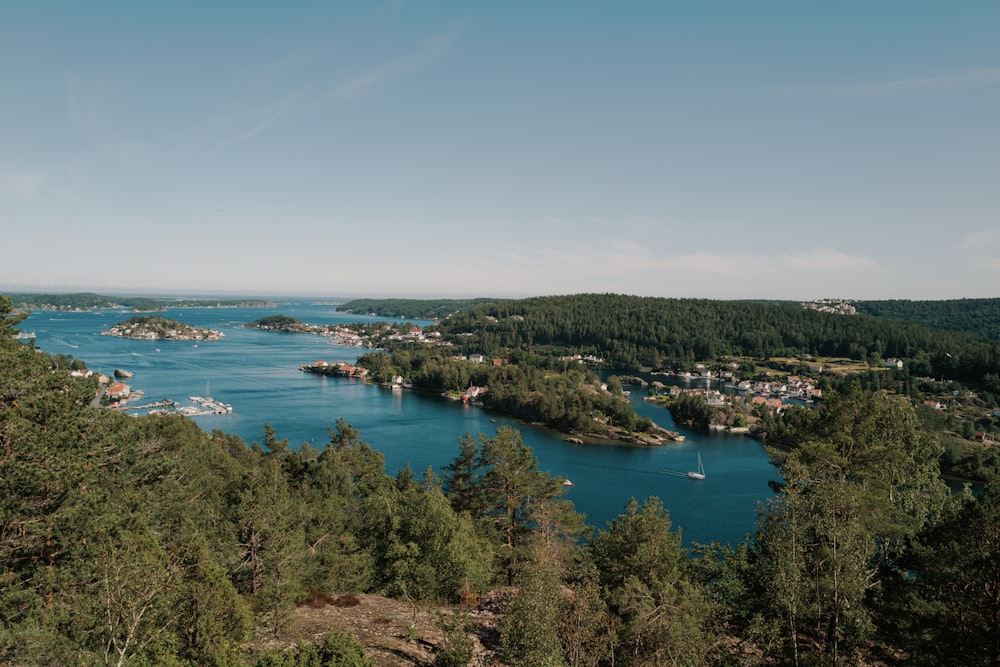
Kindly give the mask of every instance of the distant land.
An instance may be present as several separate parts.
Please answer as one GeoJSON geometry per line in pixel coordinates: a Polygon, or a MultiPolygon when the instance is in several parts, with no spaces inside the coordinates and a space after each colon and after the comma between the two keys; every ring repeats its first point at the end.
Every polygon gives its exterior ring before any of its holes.
{"type": "MultiPolygon", "coordinates": [[[[752,303],[789,306],[797,305],[819,311],[845,315],[864,315],[879,318],[896,320],[949,331],[969,334],[992,341],[1000,341],[1000,298],[976,298],[978,299],[865,301],[849,299],[821,299],[805,302],[761,299],[757,300],[733,300],[732,303],[752,303]]],[[[342,312],[372,314],[381,316],[417,319],[442,319],[452,314],[467,312],[479,306],[515,301],[511,299],[442,299],[438,300],[398,299],[359,299],[346,302],[337,309],[342,312]]],[[[700,301],[682,299],[679,301],[700,301]]]]}
{"type": "MultiPolygon", "coordinates": [[[[842,298],[838,299],[821,299],[805,302],[762,299],[732,301],[736,302],[781,305],[794,305],[846,315],[863,315],[912,323],[953,332],[970,334],[990,341],[1000,341],[1000,298],[968,298],[944,300],[858,300],[842,298]]],[[[81,311],[102,308],[117,308],[148,312],[162,311],[170,307],[274,307],[278,303],[272,299],[250,298],[228,298],[224,299],[140,296],[110,296],[87,292],[74,293],[7,293],[15,309],[30,310],[81,311]]],[[[314,301],[336,307],[339,312],[409,319],[441,320],[452,314],[467,312],[481,306],[509,302],[515,299],[482,297],[463,299],[437,299],[367,298],[344,301],[314,301]]]]}
{"type": "Polygon", "coordinates": [[[439,320],[456,313],[465,312],[479,306],[499,303],[508,300],[496,298],[448,299],[406,299],[390,298],[388,299],[357,299],[346,302],[338,306],[338,311],[355,314],[372,314],[387,317],[439,320]]]}
{"type": "Polygon", "coordinates": [[[120,308],[138,311],[162,311],[169,307],[272,307],[276,304],[272,301],[257,299],[203,299],[134,296],[107,296],[87,292],[60,294],[26,293],[8,294],[15,309],[29,310],[82,311],[104,308],[120,308]]]}

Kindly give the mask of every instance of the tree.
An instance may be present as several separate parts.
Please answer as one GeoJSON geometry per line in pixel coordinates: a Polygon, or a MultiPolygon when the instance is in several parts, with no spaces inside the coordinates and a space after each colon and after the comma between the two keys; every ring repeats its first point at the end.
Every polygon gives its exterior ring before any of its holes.
{"type": "Polygon", "coordinates": [[[785,482],[761,519],[756,548],[764,577],[763,595],[764,613],[780,619],[793,661],[798,662],[804,635],[817,652],[828,655],[836,664],[872,635],[872,603],[884,578],[897,567],[902,547],[941,507],[946,494],[936,466],[942,448],[923,431],[907,399],[880,392],[868,394],[855,391],[829,400],[816,421],[803,430],[803,444],[787,453],[775,452],[785,482]]]}
{"type": "Polygon", "coordinates": [[[1000,485],[994,480],[988,483],[982,496],[977,499],[968,493],[955,496],[939,519],[926,527],[915,540],[886,596],[886,625],[901,638],[915,664],[933,665],[982,666],[1000,664],[1000,485]]]}
{"type": "Polygon", "coordinates": [[[672,532],[669,514],[658,498],[652,497],[641,506],[632,498],[621,515],[598,533],[589,546],[589,552],[599,573],[603,594],[611,614],[621,626],[612,641],[616,664],[640,667],[670,664],[699,664],[705,659],[711,644],[704,632],[708,608],[703,593],[685,574],[686,561],[679,532],[672,532]]]}
{"type": "Polygon", "coordinates": [[[527,546],[526,538],[534,532],[544,532],[554,539],[575,538],[580,534],[582,524],[569,502],[559,499],[566,492],[560,480],[538,469],[538,461],[530,447],[524,444],[519,431],[505,425],[491,438],[481,434],[474,450],[472,438],[467,436],[460,440],[460,453],[454,464],[446,468],[451,474],[444,477],[443,486],[454,494],[449,498],[455,507],[469,511],[474,519],[484,521],[493,527],[498,538],[499,558],[509,583],[513,583],[522,560],[530,557],[520,551],[527,546]]]}

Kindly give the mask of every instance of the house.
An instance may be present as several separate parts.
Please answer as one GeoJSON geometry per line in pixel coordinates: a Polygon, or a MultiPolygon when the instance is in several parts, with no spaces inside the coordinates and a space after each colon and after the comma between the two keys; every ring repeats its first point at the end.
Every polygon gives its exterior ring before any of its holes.
{"type": "Polygon", "coordinates": [[[941,410],[945,409],[945,405],[937,401],[931,400],[924,400],[923,404],[935,410],[941,410]]]}
{"type": "Polygon", "coordinates": [[[904,365],[903,360],[896,358],[884,359],[883,363],[884,367],[891,368],[902,369],[904,365]]]}
{"type": "Polygon", "coordinates": [[[484,363],[485,359],[484,355],[480,354],[471,354],[468,358],[469,361],[475,363],[484,363]]]}
{"type": "Polygon", "coordinates": [[[116,382],[108,387],[106,390],[106,395],[110,401],[115,402],[126,399],[130,394],[130,387],[122,382],[116,382]]]}

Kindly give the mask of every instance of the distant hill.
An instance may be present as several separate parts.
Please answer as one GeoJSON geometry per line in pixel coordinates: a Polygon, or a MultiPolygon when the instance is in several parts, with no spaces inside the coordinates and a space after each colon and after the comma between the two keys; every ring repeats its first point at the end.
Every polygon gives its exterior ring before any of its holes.
{"type": "Polygon", "coordinates": [[[981,298],[977,299],[935,300],[904,300],[856,301],[857,312],[875,317],[898,320],[951,331],[970,334],[993,341],[1000,341],[1000,298],[981,298]]]}
{"type": "Polygon", "coordinates": [[[338,311],[355,314],[372,314],[387,317],[436,320],[441,319],[455,313],[465,312],[479,306],[503,302],[506,299],[486,298],[468,299],[355,299],[343,304],[338,307],[338,311]]]}

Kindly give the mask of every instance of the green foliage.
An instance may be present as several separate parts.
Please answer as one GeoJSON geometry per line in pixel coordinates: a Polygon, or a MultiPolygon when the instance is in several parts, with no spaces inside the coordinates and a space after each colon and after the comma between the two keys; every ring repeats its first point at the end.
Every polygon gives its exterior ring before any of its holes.
{"type": "Polygon", "coordinates": [[[307,330],[307,326],[300,320],[287,316],[279,314],[258,319],[245,325],[246,327],[272,330],[279,331],[290,331],[294,332],[307,330]]]}
{"type": "Polygon", "coordinates": [[[433,299],[429,300],[411,299],[356,299],[343,304],[338,307],[338,311],[350,313],[372,314],[388,317],[395,317],[417,319],[441,319],[451,314],[468,310],[474,307],[497,302],[503,300],[486,298],[474,299],[433,299]]]}
{"type": "Polygon", "coordinates": [[[856,305],[858,311],[876,317],[899,320],[957,332],[967,333],[991,340],[1000,340],[1000,298],[991,298],[969,299],[947,300],[915,300],[858,301],[856,305]]]}
{"type": "Polygon", "coordinates": [[[994,665],[1000,663],[1000,489],[992,481],[979,499],[967,493],[954,497],[938,520],[931,523],[917,537],[889,589],[885,602],[883,621],[911,652],[913,665],[994,665]]]}
{"type": "Polygon", "coordinates": [[[400,473],[395,484],[384,484],[365,499],[360,510],[358,536],[371,553],[377,574],[373,583],[375,590],[406,599],[433,599],[458,601],[463,590],[482,590],[490,580],[492,555],[488,543],[477,536],[471,519],[466,515],[457,515],[443,495],[439,487],[419,485],[408,474],[400,473]]]}
{"type": "Polygon", "coordinates": [[[560,480],[538,469],[538,461],[517,430],[510,427],[500,427],[493,438],[480,434],[478,442],[467,433],[460,441],[460,453],[455,462],[448,468],[442,484],[455,511],[467,512],[476,520],[489,527],[488,538],[495,543],[498,560],[506,574],[508,583],[512,582],[519,571],[521,562],[529,557],[524,551],[529,548],[529,539],[532,535],[550,544],[577,539],[583,532],[582,518],[573,510],[571,502],[559,499],[566,491],[560,480]]]}
{"type": "Polygon", "coordinates": [[[566,663],[559,634],[560,620],[567,605],[560,587],[560,573],[557,563],[541,559],[537,559],[518,574],[516,590],[507,602],[500,630],[504,659],[513,667],[564,667],[566,663]]]}
{"type": "Polygon", "coordinates": [[[640,506],[635,499],[630,500],[623,514],[609,523],[607,529],[599,531],[589,546],[589,552],[598,571],[603,594],[616,627],[615,635],[611,639],[617,665],[700,664],[712,646],[704,630],[709,608],[701,590],[686,574],[686,559],[679,532],[672,532],[669,513],[655,496],[640,506]]]}
{"type": "Polygon", "coordinates": [[[627,432],[647,432],[652,429],[651,421],[639,419],[628,400],[621,393],[602,389],[598,376],[585,367],[557,362],[550,358],[533,357],[509,358],[499,365],[474,363],[455,358],[440,350],[424,349],[396,349],[389,355],[382,353],[366,355],[358,359],[358,364],[372,371],[381,382],[395,375],[402,375],[417,389],[430,392],[463,394],[471,385],[486,388],[486,392],[477,398],[485,407],[528,421],[544,423],[560,431],[612,436],[615,429],[627,432]]]}
{"type": "Polygon", "coordinates": [[[363,646],[353,635],[337,631],[331,631],[324,636],[320,644],[302,643],[288,650],[270,649],[259,655],[253,663],[254,667],[373,667],[373,662],[366,657],[363,646]]]}
{"type": "Polygon", "coordinates": [[[556,355],[572,352],[599,355],[614,367],[626,368],[688,366],[696,360],[712,360],[728,355],[761,359],[805,355],[867,359],[872,354],[922,362],[928,375],[942,375],[967,382],[978,382],[985,374],[1000,372],[1000,343],[918,324],[863,315],[849,316],[820,312],[793,304],[686,299],[668,299],[606,294],[583,294],[503,301],[450,316],[435,327],[466,350],[495,355],[509,349],[556,355]]]}
{"type": "Polygon", "coordinates": [[[871,607],[886,574],[897,567],[907,541],[942,510],[946,490],[936,467],[941,447],[923,431],[911,405],[903,398],[882,393],[864,394],[857,392],[829,400],[809,430],[802,430],[802,446],[777,456],[785,482],[762,514],[755,556],[758,566],[747,589],[756,591],[763,605],[756,626],[765,627],[767,618],[777,622],[770,642],[785,645],[789,659],[798,662],[805,647],[836,662],[853,653],[872,636],[874,615],[871,607]]]}
{"type": "Polygon", "coordinates": [[[434,667],[467,667],[472,660],[474,649],[474,642],[469,633],[469,620],[465,614],[453,613],[450,617],[439,613],[437,617],[437,624],[443,635],[443,641],[434,647],[434,667]]]}

